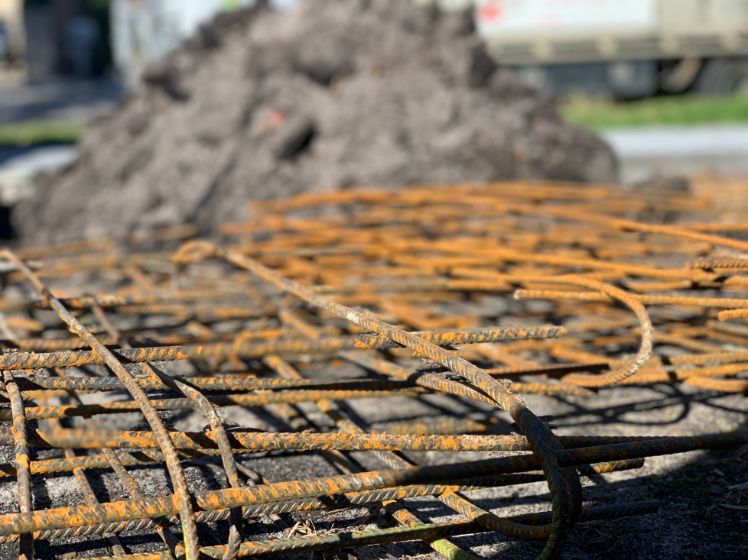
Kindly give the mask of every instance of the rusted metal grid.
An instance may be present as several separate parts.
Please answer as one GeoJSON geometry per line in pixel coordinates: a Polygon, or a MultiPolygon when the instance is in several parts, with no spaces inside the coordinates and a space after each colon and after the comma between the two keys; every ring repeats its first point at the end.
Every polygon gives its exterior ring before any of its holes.
{"type": "Polygon", "coordinates": [[[540,557],[556,557],[575,523],[655,513],[657,503],[586,504],[579,478],[643,466],[645,457],[711,448],[729,448],[748,443],[747,430],[691,436],[632,438],[592,435],[558,436],[524,404],[523,394],[588,399],[616,384],[685,384],[719,392],[745,393],[748,356],[746,226],[709,223],[733,202],[716,192],[701,194],[626,193],[602,187],[501,183],[307,195],[255,206],[252,221],[229,225],[211,242],[195,240],[190,227],[171,228],[121,246],[105,240],[3,252],[2,338],[2,443],[8,451],[0,468],[6,513],[0,514],[0,542],[19,547],[19,557],[53,556],[74,547],[83,556],[130,558],[229,558],[419,541],[446,558],[476,557],[454,539],[461,535],[500,534],[503,538],[545,541],[540,557]],[[506,517],[480,505],[484,489],[546,481],[548,510],[506,517]],[[410,499],[432,497],[456,515],[441,521],[413,511],[410,499]],[[444,414],[403,421],[380,421],[393,409],[416,415],[425,405],[442,407],[444,414]]]}

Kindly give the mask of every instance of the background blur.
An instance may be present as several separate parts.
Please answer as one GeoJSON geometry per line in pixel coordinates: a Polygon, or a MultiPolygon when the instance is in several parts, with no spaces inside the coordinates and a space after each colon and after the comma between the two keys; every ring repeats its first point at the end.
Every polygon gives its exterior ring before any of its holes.
{"type": "MultiPolygon", "coordinates": [[[[748,0],[443,0],[436,0],[443,9],[472,9],[477,30],[501,65],[515,68],[525,81],[561,97],[561,114],[572,123],[595,129],[614,147],[622,163],[622,181],[632,183],[660,174],[691,175],[695,174],[744,175],[748,173],[748,0]]],[[[253,2],[249,0],[0,0],[0,186],[4,202],[20,193],[34,173],[59,166],[75,157],[75,143],[86,123],[109,109],[119,98],[136,85],[144,68],[191,35],[199,25],[221,12],[231,12],[253,2]]],[[[280,8],[292,8],[293,0],[269,2],[280,8]]]]}

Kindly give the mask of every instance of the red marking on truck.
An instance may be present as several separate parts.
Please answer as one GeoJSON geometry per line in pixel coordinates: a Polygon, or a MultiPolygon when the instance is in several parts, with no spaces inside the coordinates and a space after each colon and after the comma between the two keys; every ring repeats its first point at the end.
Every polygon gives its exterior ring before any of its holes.
{"type": "Polygon", "coordinates": [[[496,2],[485,2],[479,9],[478,17],[481,21],[491,23],[496,23],[501,19],[502,15],[502,7],[496,2]]]}

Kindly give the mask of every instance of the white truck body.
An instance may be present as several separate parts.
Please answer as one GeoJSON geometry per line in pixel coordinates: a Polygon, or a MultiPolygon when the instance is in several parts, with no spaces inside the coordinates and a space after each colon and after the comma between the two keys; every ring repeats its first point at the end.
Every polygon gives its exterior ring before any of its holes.
{"type": "Polygon", "coordinates": [[[657,0],[628,0],[624,2],[617,0],[484,0],[478,2],[476,8],[478,26],[481,33],[487,37],[500,34],[507,38],[542,34],[575,37],[582,35],[598,35],[602,27],[607,31],[621,33],[655,31],[657,24],[657,0]]]}
{"type": "Polygon", "coordinates": [[[474,6],[477,26],[493,52],[508,64],[588,62],[596,60],[677,58],[691,56],[748,55],[748,0],[420,0],[427,3],[433,1],[447,10],[474,6]]]}
{"type": "Polygon", "coordinates": [[[630,96],[646,95],[660,91],[678,92],[696,88],[705,93],[724,93],[748,87],[748,0],[417,0],[423,3],[434,2],[447,10],[473,7],[478,31],[485,40],[491,53],[503,64],[526,70],[538,85],[569,84],[586,79],[597,84],[594,89],[630,96]]]}

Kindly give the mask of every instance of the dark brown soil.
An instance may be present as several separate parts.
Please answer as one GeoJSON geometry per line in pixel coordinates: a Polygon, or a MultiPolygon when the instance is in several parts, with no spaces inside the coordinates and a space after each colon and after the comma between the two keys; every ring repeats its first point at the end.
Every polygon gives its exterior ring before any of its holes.
{"type": "Polygon", "coordinates": [[[371,186],[521,178],[545,178],[589,182],[616,180],[616,161],[610,149],[594,135],[562,122],[551,99],[521,84],[511,72],[497,67],[484,51],[466,15],[449,15],[402,0],[305,0],[290,14],[260,8],[220,17],[145,74],[142,86],[111,115],[90,127],[82,143],[80,158],[72,167],[42,180],[35,196],[19,205],[12,220],[24,241],[46,241],[106,235],[122,237],[135,230],[166,224],[195,222],[207,233],[223,223],[243,216],[247,200],[283,196],[303,191],[371,186]]]}

